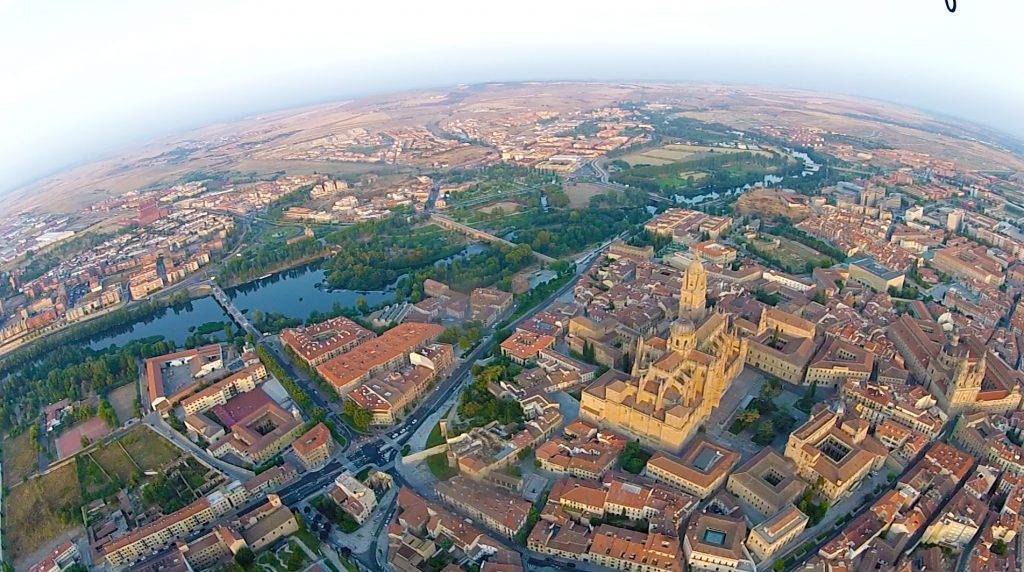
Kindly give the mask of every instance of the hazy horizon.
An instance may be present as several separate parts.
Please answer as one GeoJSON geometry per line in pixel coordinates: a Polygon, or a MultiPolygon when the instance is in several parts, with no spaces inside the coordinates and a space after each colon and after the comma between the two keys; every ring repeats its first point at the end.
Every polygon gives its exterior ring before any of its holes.
{"type": "Polygon", "coordinates": [[[825,6],[811,0],[796,0],[783,6],[727,0],[711,3],[683,2],[667,5],[643,1],[629,5],[592,3],[585,9],[535,2],[518,3],[514,10],[458,2],[437,9],[413,3],[382,14],[371,6],[345,6],[309,0],[279,6],[264,2],[151,2],[141,6],[119,0],[27,2],[0,0],[0,51],[13,88],[0,92],[0,117],[5,127],[0,143],[0,193],[120,150],[176,133],[270,111],[398,91],[465,84],[534,81],[660,81],[741,84],[803,89],[875,99],[963,119],[1024,139],[1024,120],[1018,106],[1024,98],[1024,76],[1009,62],[1015,46],[1013,25],[1024,17],[1024,6],[1010,2],[962,2],[956,14],[949,14],[941,0],[893,6],[883,0],[825,6]]]}

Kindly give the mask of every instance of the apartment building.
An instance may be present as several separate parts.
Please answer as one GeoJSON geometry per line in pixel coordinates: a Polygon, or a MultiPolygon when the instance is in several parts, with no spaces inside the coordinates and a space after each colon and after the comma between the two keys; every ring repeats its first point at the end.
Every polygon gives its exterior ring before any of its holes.
{"type": "Polygon", "coordinates": [[[594,529],[591,546],[587,554],[589,561],[611,569],[632,572],[677,572],[682,570],[682,559],[679,553],[679,544],[676,538],[657,533],[647,534],[603,524],[594,529]]]}
{"type": "Polygon", "coordinates": [[[747,527],[744,520],[730,516],[702,513],[692,518],[683,539],[683,547],[688,570],[719,572],[733,571],[742,572],[756,572],[754,560],[744,544],[747,533],[747,527]]]}
{"type": "Polygon", "coordinates": [[[351,350],[361,343],[376,336],[373,332],[364,328],[347,317],[339,316],[313,325],[282,330],[280,338],[283,344],[310,366],[315,367],[334,357],[351,350]]]}
{"type": "Polygon", "coordinates": [[[514,363],[523,364],[537,359],[540,351],[552,347],[557,340],[552,336],[539,334],[522,330],[518,330],[502,342],[500,346],[502,355],[509,357],[514,363]]]}
{"type": "Polygon", "coordinates": [[[409,354],[436,339],[445,330],[441,325],[426,323],[406,322],[388,330],[381,336],[363,341],[349,351],[336,356],[317,366],[317,370],[334,388],[340,395],[344,395],[376,373],[396,369],[409,361],[409,354]]]}
{"type": "Polygon", "coordinates": [[[600,479],[616,462],[626,443],[626,439],[612,432],[599,430],[598,427],[578,419],[565,427],[562,434],[547,441],[536,449],[536,458],[542,469],[559,474],[585,478],[600,479]]]}
{"type": "Polygon", "coordinates": [[[445,481],[439,481],[435,487],[440,499],[457,508],[467,515],[508,538],[513,537],[525,526],[532,504],[518,496],[513,496],[501,489],[485,485],[462,476],[457,476],[445,481]]]}
{"type": "Polygon", "coordinates": [[[335,443],[329,429],[324,423],[320,421],[308,431],[297,438],[292,444],[292,448],[299,460],[308,471],[313,471],[322,468],[330,459],[335,448],[335,443]]]}
{"type": "Polygon", "coordinates": [[[257,362],[181,400],[181,405],[187,415],[198,415],[218,405],[222,405],[235,396],[255,389],[256,385],[267,377],[267,371],[262,363],[257,362]]]}

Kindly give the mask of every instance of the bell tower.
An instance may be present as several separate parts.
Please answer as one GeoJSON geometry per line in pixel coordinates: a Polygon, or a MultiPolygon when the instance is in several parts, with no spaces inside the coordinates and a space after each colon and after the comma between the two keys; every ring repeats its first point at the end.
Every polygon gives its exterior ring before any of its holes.
{"type": "Polygon", "coordinates": [[[694,253],[690,264],[683,273],[679,304],[678,317],[688,319],[695,323],[700,323],[705,315],[707,280],[707,275],[700,260],[699,256],[694,253]]]}

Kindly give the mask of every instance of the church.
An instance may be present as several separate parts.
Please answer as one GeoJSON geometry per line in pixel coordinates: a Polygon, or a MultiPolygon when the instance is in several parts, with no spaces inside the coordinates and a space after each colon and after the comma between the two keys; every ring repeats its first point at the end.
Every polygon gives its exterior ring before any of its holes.
{"type": "Polygon", "coordinates": [[[639,339],[631,374],[611,370],[585,389],[582,395],[580,415],[585,419],[639,439],[643,445],[671,452],[679,451],[720,402],[729,385],[743,369],[748,345],[735,326],[731,315],[720,312],[708,312],[706,308],[707,274],[697,256],[683,273],[677,317],[668,328],[668,338],[653,336],[639,339]]]}

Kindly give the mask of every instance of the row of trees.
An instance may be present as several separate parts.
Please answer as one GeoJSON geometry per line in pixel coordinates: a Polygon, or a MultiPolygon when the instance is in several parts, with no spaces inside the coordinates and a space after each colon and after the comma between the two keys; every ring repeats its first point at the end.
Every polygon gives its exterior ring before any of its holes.
{"type": "Polygon", "coordinates": [[[269,272],[291,265],[300,260],[307,260],[321,255],[326,252],[324,247],[314,237],[310,237],[290,243],[283,239],[279,240],[270,240],[244,250],[241,256],[234,256],[224,261],[219,274],[220,282],[229,284],[250,281],[269,272]]]}
{"type": "Polygon", "coordinates": [[[361,223],[328,235],[325,240],[337,247],[337,252],[322,264],[328,285],[332,287],[359,290],[380,290],[395,282],[403,274],[428,267],[443,259],[456,254],[464,248],[461,240],[456,240],[451,233],[432,225],[417,227],[403,217],[394,216],[386,220],[361,223]]]}
{"type": "MultiPolygon", "coordinates": [[[[98,351],[76,346],[66,346],[55,349],[41,359],[25,366],[12,374],[5,384],[0,409],[0,428],[12,431],[21,421],[30,422],[35,420],[43,406],[66,398],[76,402],[91,394],[104,395],[112,389],[127,383],[134,383],[139,375],[138,361],[175,350],[173,343],[151,338],[133,342],[123,347],[98,351]]],[[[101,400],[100,412],[111,426],[117,426],[117,420],[108,402],[101,400]]]]}
{"type": "Polygon", "coordinates": [[[482,252],[441,265],[432,265],[413,273],[401,280],[397,288],[398,296],[416,302],[424,298],[423,283],[426,279],[433,279],[446,284],[457,291],[468,292],[474,288],[496,285],[506,290],[510,289],[512,276],[517,272],[529,266],[534,260],[530,247],[525,245],[509,246],[490,246],[482,252]]]}
{"type": "Polygon", "coordinates": [[[552,210],[542,213],[534,211],[521,218],[516,234],[516,242],[529,245],[533,250],[556,258],[579,252],[589,245],[600,242],[631,228],[650,217],[644,208],[590,208],[582,210],[552,210]]]}
{"type": "Polygon", "coordinates": [[[257,346],[257,354],[261,362],[272,375],[279,380],[291,398],[299,408],[306,412],[308,417],[315,421],[324,421],[327,412],[314,404],[309,396],[301,389],[293,378],[286,373],[281,365],[263,344],[257,346]]]}

